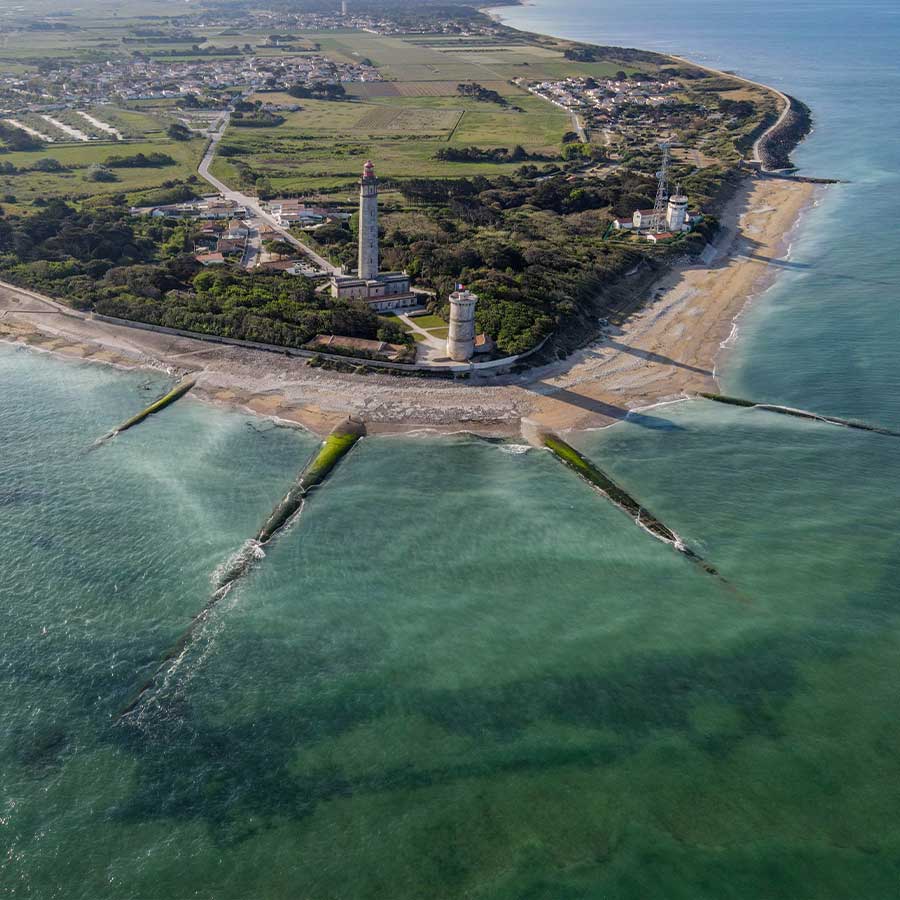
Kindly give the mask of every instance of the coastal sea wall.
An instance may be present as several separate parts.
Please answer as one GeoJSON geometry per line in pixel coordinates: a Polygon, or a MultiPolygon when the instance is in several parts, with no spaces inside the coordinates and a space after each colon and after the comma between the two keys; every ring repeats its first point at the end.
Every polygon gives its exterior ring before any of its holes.
{"type": "Polygon", "coordinates": [[[812,127],[812,115],[808,105],[789,95],[784,95],[788,102],[788,109],[778,122],[767,132],[759,142],[758,151],[763,170],[777,171],[794,168],[790,155],[797,146],[809,133],[812,127]]]}
{"type": "Polygon", "coordinates": [[[302,349],[196,332],[93,313],[91,319],[115,325],[208,342],[236,346],[297,357],[326,359],[331,361],[406,373],[425,373],[450,377],[475,372],[501,374],[508,371],[512,366],[538,352],[552,335],[547,335],[536,345],[522,354],[484,362],[439,366],[396,363],[302,349]]]}

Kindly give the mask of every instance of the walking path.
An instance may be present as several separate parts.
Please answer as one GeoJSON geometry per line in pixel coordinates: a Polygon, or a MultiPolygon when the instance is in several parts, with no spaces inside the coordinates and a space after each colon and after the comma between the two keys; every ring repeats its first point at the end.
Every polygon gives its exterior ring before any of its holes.
{"type": "Polygon", "coordinates": [[[434,365],[458,365],[458,363],[449,359],[447,355],[447,341],[437,337],[416,324],[414,319],[405,314],[397,313],[397,318],[414,332],[422,336],[423,340],[416,342],[418,350],[416,362],[421,364],[434,365]]]}

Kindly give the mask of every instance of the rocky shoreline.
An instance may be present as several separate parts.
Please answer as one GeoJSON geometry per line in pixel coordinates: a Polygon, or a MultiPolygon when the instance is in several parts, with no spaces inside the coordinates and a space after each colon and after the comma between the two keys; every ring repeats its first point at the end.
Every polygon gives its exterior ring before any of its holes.
{"type": "Polygon", "coordinates": [[[812,129],[812,114],[808,106],[790,95],[785,95],[789,105],[786,113],[764,136],[759,145],[760,160],[765,171],[777,171],[792,170],[794,166],[791,160],[791,154],[812,129]]]}

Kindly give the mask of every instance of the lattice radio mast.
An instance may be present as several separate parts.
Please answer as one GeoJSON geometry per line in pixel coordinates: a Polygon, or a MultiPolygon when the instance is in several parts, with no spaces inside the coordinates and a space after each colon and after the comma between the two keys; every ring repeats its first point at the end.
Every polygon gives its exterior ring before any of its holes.
{"type": "Polygon", "coordinates": [[[667,177],[668,175],[670,142],[664,141],[659,144],[662,151],[662,160],[661,169],[657,172],[658,182],[657,192],[651,219],[649,231],[656,234],[663,233],[666,216],[666,206],[668,199],[667,177]]]}

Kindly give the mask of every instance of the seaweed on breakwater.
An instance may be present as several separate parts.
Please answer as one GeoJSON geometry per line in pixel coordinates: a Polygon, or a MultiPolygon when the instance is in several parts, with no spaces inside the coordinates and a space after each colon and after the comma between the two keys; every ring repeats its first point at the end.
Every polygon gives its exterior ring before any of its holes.
{"type": "Polygon", "coordinates": [[[192,619],[187,628],[165,653],[153,674],[141,686],[134,697],[120,712],[117,719],[124,717],[134,710],[162,672],[181,655],[190,643],[196,631],[208,618],[215,606],[225,598],[238,580],[248,573],[255,561],[265,555],[263,548],[299,513],[310,491],[321,484],[340,461],[365,434],[365,426],[359,422],[349,420],[333,429],[317,452],[304,467],[286,495],[275,507],[255,537],[246,543],[224,566],[217,579],[217,587],[204,606],[192,619]]]}
{"type": "Polygon", "coordinates": [[[196,385],[196,379],[184,379],[176,385],[173,389],[140,412],[114,428],[100,439],[95,446],[100,444],[133,427],[143,421],[151,415],[160,411],[173,403],[183,396],[196,385]]]}
{"type": "Polygon", "coordinates": [[[349,420],[333,430],[319,451],[303,471],[288,493],[275,508],[256,536],[256,541],[264,545],[282,528],[299,509],[309,491],[320,484],[343,457],[365,433],[365,427],[360,423],[349,420]]]}
{"type": "Polygon", "coordinates": [[[702,392],[698,395],[712,401],[737,406],[762,410],[803,419],[807,419],[853,429],[862,430],[887,436],[900,437],[900,432],[865,422],[821,414],[810,411],[774,404],[765,403],[713,393],[702,392]]]}
{"type": "Polygon", "coordinates": [[[713,577],[742,599],[746,599],[710,564],[686,545],[679,535],[663,523],[603,472],[593,463],[556,435],[544,433],[541,437],[543,444],[557,458],[610,500],[613,504],[633,518],[634,522],[659,540],[668,544],[705,572],[713,577]]]}

